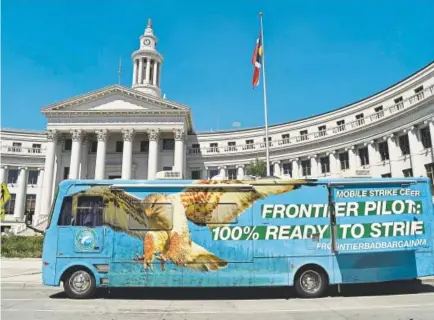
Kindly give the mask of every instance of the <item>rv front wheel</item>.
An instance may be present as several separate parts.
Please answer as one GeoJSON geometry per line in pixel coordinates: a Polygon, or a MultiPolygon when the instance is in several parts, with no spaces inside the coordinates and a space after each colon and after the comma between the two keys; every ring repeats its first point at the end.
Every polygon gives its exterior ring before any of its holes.
{"type": "Polygon", "coordinates": [[[64,280],[64,289],[68,297],[74,299],[86,299],[91,297],[95,294],[96,288],[96,283],[94,278],[92,274],[88,271],[83,269],[79,269],[69,273],[69,274],[64,280]]]}
{"type": "Polygon", "coordinates": [[[298,272],[295,281],[295,288],[299,296],[303,298],[314,298],[321,297],[324,293],[328,286],[328,280],[326,275],[323,271],[318,268],[304,268],[298,272]]]}

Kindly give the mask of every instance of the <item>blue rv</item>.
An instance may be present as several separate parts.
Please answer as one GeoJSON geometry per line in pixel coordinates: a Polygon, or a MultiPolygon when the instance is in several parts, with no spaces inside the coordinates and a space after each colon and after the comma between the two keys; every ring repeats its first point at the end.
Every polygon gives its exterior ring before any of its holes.
{"type": "Polygon", "coordinates": [[[92,296],[99,287],[219,287],[294,286],[300,297],[311,298],[322,296],[330,285],[390,281],[434,275],[433,232],[433,206],[429,178],[333,179],[305,180],[266,179],[252,180],[156,180],[152,181],[130,180],[65,180],[59,184],[53,203],[48,226],[44,232],[42,277],[44,285],[58,286],[62,283],[69,298],[87,298],[92,296]]]}

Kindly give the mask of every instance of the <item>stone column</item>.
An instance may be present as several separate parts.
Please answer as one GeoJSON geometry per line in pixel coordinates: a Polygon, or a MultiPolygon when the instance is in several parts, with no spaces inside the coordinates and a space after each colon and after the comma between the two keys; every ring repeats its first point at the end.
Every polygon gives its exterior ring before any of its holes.
{"type": "Polygon", "coordinates": [[[348,170],[352,175],[356,175],[355,174],[357,166],[355,150],[355,148],[356,147],[352,146],[344,149],[346,150],[344,151],[348,152],[349,166],[349,170],[348,170]]]}
{"type": "Polygon", "coordinates": [[[384,137],[384,138],[387,142],[389,153],[390,172],[392,177],[403,177],[403,173],[401,169],[400,171],[398,160],[400,154],[398,149],[399,149],[396,143],[394,134],[390,134],[390,135],[384,137]]]}
{"type": "Polygon", "coordinates": [[[423,164],[423,160],[421,156],[424,150],[422,143],[420,139],[420,132],[418,135],[417,128],[413,126],[403,131],[407,133],[409,141],[410,152],[412,172],[414,177],[426,176],[423,164]]]}
{"type": "Polygon", "coordinates": [[[315,178],[317,178],[319,176],[318,167],[317,155],[312,155],[308,158],[310,158],[311,166],[311,176],[315,178]]]}
{"type": "Polygon", "coordinates": [[[44,168],[38,168],[39,174],[38,172],[37,185],[37,191],[35,205],[35,212],[33,220],[33,223],[36,223],[40,216],[41,210],[41,205],[42,195],[44,180],[44,168]]]}
{"type": "Polygon", "coordinates": [[[434,163],[434,118],[428,120],[429,129],[431,142],[431,152],[432,160],[434,163]]]}
{"type": "Polygon", "coordinates": [[[7,182],[8,168],[7,166],[1,166],[0,169],[0,183],[7,182]]]}
{"type": "Polygon", "coordinates": [[[150,64],[151,62],[149,58],[147,58],[146,65],[146,77],[144,82],[145,84],[149,84],[150,83],[149,79],[150,81],[150,64]]]}
{"type": "Polygon", "coordinates": [[[139,58],[139,64],[138,77],[137,82],[138,84],[142,84],[143,82],[143,58],[139,58]]]}
{"type": "Polygon", "coordinates": [[[299,158],[296,158],[292,160],[292,178],[296,178],[300,177],[299,166],[299,158]]]}
{"type": "Polygon", "coordinates": [[[137,82],[137,61],[136,58],[133,62],[133,72],[132,85],[134,86],[137,82]]]}
{"type": "Polygon", "coordinates": [[[79,176],[80,179],[86,179],[88,175],[88,162],[89,148],[91,144],[91,136],[87,134],[83,138],[82,148],[81,153],[79,176]]]}
{"type": "Polygon", "coordinates": [[[122,169],[122,179],[131,179],[132,165],[132,146],[134,135],[134,130],[132,129],[123,129],[121,130],[123,137],[123,148],[122,169]]]}
{"type": "Polygon", "coordinates": [[[219,172],[220,179],[221,178],[226,179],[226,166],[220,166],[218,167],[220,171],[219,172]]]}
{"type": "Polygon", "coordinates": [[[155,59],[153,65],[153,85],[156,86],[157,86],[157,77],[158,67],[158,63],[155,59]]]}
{"type": "Polygon", "coordinates": [[[97,151],[95,169],[95,175],[94,179],[99,180],[101,180],[105,178],[105,170],[106,148],[106,144],[108,133],[106,129],[99,129],[101,130],[96,130],[95,132],[97,136],[98,143],[97,144],[97,151]]]}
{"type": "Polygon", "coordinates": [[[157,129],[151,129],[147,131],[149,140],[149,144],[148,165],[148,180],[152,180],[155,179],[155,175],[157,171],[158,151],[159,130],[157,129]]]}
{"type": "Polygon", "coordinates": [[[203,180],[208,180],[209,178],[209,168],[207,167],[205,167],[203,171],[203,180]]]}
{"type": "Polygon", "coordinates": [[[378,152],[375,145],[375,142],[376,141],[372,140],[364,143],[365,148],[366,146],[368,150],[369,163],[371,175],[373,177],[381,177],[381,176],[378,172],[377,168],[379,160],[378,153],[378,152]]]}
{"type": "Polygon", "coordinates": [[[280,162],[278,159],[277,161],[273,161],[273,176],[279,177],[283,174],[281,174],[281,169],[280,162]]]}
{"type": "Polygon", "coordinates": [[[183,129],[174,129],[173,132],[174,132],[175,142],[174,159],[174,163],[175,171],[181,172],[181,176],[183,176],[184,166],[184,141],[185,137],[183,129]]]}
{"type": "MultiPolygon", "coordinates": [[[[429,128],[431,140],[431,148],[433,148],[434,150],[434,119],[430,119],[429,122],[429,128]]],[[[434,159],[433,160],[434,162],[434,159]]]]}
{"type": "Polygon", "coordinates": [[[336,150],[330,150],[332,151],[328,151],[327,154],[329,157],[330,171],[330,175],[333,176],[337,176],[339,171],[337,165],[336,150]]]}
{"type": "Polygon", "coordinates": [[[162,64],[160,62],[158,65],[158,87],[162,88],[161,87],[161,74],[162,76],[161,72],[161,68],[162,64]]]}
{"type": "Polygon", "coordinates": [[[239,164],[238,166],[237,164],[237,179],[241,180],[244,179],[244,166],[243,164],[239,164]]]}
{"type": "Polygon", "coordinates": [[[78,177],[80,161],[81,153],[81,148],[83,136],[83,132],[80,128],[75,130],[71,130],[72,140],[71,156],[70,165],[69,179],[77,179],[78,177]]]}
{"type": "Polygon", "coordinates": [[[59,136],[55,130],[49,130],[47,136],[47,144],[44,171],[44,182],[41,201],[40,210],[40,215],[48,215],[50,210],[53,192],[54,178],[54,172],[55,160],[57,144],[57,140],[59,136]]]}
{"type": "Polygon", "coordinates": [[[23,220],[25,207],[26,196],[27,188],[27,167],[19,167],[18,186],[18,191],[16,195],[15,205],[14,212],[14,218],[21,221],[23,220]]]}

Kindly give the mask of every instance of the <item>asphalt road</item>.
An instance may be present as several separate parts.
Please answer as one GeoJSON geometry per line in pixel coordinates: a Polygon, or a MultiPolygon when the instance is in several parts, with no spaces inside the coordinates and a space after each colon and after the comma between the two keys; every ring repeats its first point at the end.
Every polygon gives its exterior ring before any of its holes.
{"type": "Polygon", "coordinates": [[[47,320],[90,319],[94,320],[121,319],[193,319],[225,320],[256,319],[278,320],[282,319],[319,320],[372,320],[376,319],[387,320],[434,320],[434,289],[432,285],[415,282],[403,282],[401,283],[344,287],[340,295],[332,291],[326,298],[311,300],[298,299],[291,297],[293,293],[283,289],[232,289],[228,290],[192,289],[167,290],[165,289],[119,290],[108,292],[101,292],[95,299],[84,301],[67,299],[60,288],[50,288],[39,286],[25,287],[21,284],[2,284],[1,295],[1,315],[4,320],[42,319],[47,320]]]}

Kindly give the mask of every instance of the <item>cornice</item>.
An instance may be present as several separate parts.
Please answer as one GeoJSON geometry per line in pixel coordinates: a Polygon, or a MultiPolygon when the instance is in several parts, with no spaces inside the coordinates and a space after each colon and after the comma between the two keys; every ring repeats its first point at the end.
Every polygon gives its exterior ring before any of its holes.
{"type": "Polygon", "coordinates": [[[148,103],[157,107],[169,109],[184,110],[190,111],[190,108],[181,104],[171,102],[167,100],[149,95],[136,90],[117,85],[113,85],[104,88],[73,97],[69,99],[46,106],[48,107],[41,108],[41,111],[44,115],[53,112],[58,112],[65,108],[95,101],[107,96],[117,94],[134,100],[148,103]]]}

